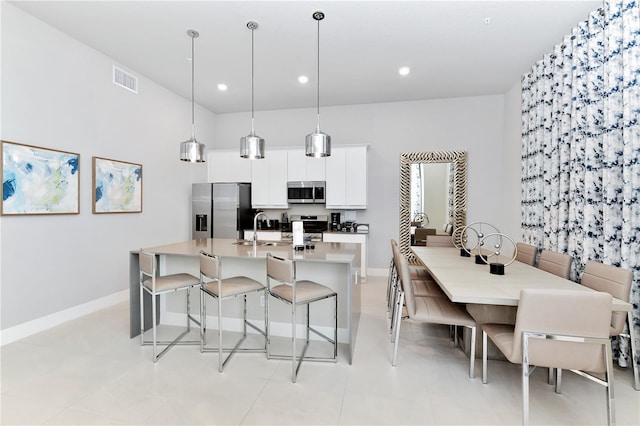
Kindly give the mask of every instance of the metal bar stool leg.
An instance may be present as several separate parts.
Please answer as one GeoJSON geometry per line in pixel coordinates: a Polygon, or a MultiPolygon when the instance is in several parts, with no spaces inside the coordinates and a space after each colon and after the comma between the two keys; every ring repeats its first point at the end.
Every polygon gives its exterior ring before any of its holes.
{"type": "Polygon", "coordinates": [[[203,353],[204,351],[204,347],[206,343],[206,303],[204,295],[204,291],[200,290],[200,324],[201,322],[200,331],[200,352],[203,353]]]}
{"type": "Polygon", "coordinates": [[[634,388],[636,391],[640,391],[640,376],[638,370],[638,363],[636,359],[636,350],[635,333],[632,316],[632,312],[630,310],[627,314],[627,323],[629,330],[629,334],[631,355],[630,358],[633,370],[634,380],[634,388]]]}
{"type": "Polygon", "coordinates": [[[143,346],[144,344],[144,293],[144,289],[142,285],[140,285],[140,290],[139,288],[140,294],[140,345],[143,346]]]}
{"type": "Polygon", "coordinates": [[[223,350],[222,327],[222,301],[221,297],[217,297],[218,303],[218,343],[219,365],[219,372],[222,372],[223,366],[223,350]]]}
{"type": "Polygon", "coordinates": [[[292,360],[292,382],[295,383],[296,381],[296,371],[297,373],[296,364],[296,314],[295,303],[292,303],[292,360]]]}

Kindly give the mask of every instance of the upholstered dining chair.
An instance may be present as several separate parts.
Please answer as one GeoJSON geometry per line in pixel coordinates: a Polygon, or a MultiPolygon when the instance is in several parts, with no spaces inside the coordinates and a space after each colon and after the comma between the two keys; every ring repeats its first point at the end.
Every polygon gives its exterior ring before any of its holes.
{"type": "Polygon", "coordinates": [[[493,324],[483,324],[482,349],[482,382],[487,383],[487,337],[491,339],[511,363],[522,363],[523,424],[529,424],[529,378],[535,366],[563,369],[570,369],[576,373],[607,387],[607,407],[609,424],[614,424],[615,420],[611,349],[609,334],[612,300],[611,295],[601,292],[552,289],[522,289],[520,296],[515,325],[493,324]],[[602,379],[586,372],[606,375],[602,379]]]}
{"type": "Polygon", "coordinates": [[[247,295],[254,293],[262,293],[266,298],[267,288],[261,282],[245,276],[237,276],[222,278],[222,260],[217,256],[201,251],[199,256],[200,264],[200,304],[201,308],[200,313],[201,332],[200,337],[200,352],[218,352],[218,371],[222,372],[224,367],[234,354],[238,352],[266,352],[267,337],[266,322],[267,315],[265,303],[264,315],[265,321],[265,330],[262,330],[257,326],[247,320],[247,295]],[[243,301],[243,335],[233,348],[223,348],[223,327],[222,323],[223,313],[223,301],[242,297],[243,301]],[[217,334],[218,340],[216,348],[207,347],[206,334],[207,306],[206,299],[207,295],[217,300],[217,334]],[[241,345],[247,336],[247,325],[264,336],[264,345],[260,348],[242,348],[241,345]],[[223,352],[228,352],[227,358],[223,357],[223,352]]]}
{"type": "Polygon", "coordinates": [[[540,269],[569,280],[570,275],[571,265],[573,259],[570,255],[549,250],[542,250],[539,258],[537,267],[540,269]]]}
{"type": "MultiPolygon", "coordinates": [[[[469,377],[474,377],[476,328],[476,322],[466,311],[463,307],[453,303],[446,297],[416,297],[411,282],[408,262],[402,254],[397,260],[401,287],[396,301],[397,309],[401,310],[404,303],[409,320],[419,323],[428,323],[468,327],[471,331],[469,377]]],[[[396,315],[394,320],[398,323],[393,327],[394,333],[393,344],[392,365],[396,366],[401,321],[400,315],[396,315]]],[[[453,343],[457,345],[457,340],[453,343]]]]}
{"type": "MultiPolygon", "coordinates": [[[[270,339],[267,340],[267,359],[292,359],[292,383],[296,382],[298,372],[303,360],[337,362],[337,334],[338,302],[337,293],[324,285],[308,280],[297,280],[296,273],[296,264],[294,260],[280,258],[267,253],[267,282],[268,290],[271,296],[291,306],[292,346],[291,356],[272,355],[270,347],[270,339]],[[334,334],[332,339],[316,329],[310,326],[309,317],[311,303],[330,298],[334,298],[334,334]],[[333,357],[309,357],[305,356],[310,339],[310,331],[319,336],[333,345],[333,357]],[[296,344],[296,312],[299,305],[306,305],[306,326],[305,345],[300,356],[297,355],[296,344]]],[[[267,312],[269,311],[270,297],[267,303],[267,312]]]]}
{"type": "Polygon", "coordinates": [[[531,266],[535,266],[538,251],[537,247],[526,243],[518,242],[516,245],[517,252],[516,256],[516,260],[531,266]]]}
{"type": "MultiPolygon", "coordinates": [[[[615,266],[587,260],[581,280],[581,284],[598,291],[609,293],[613,297],[624,301],[629,302],[631,285],[632,285],[633,275],[631,271],[615,266]]],[[[631,353],[630,360],[634,377],[634,386],[635,390],[640,390],[640,381],[637,363],[635,359],[636,350],[632,316],[632,312],[628,312],[625,318],[624,312],[613,312],[611,317],[610,336],[617,336],[622,335],[630,339],[631,353]],[[624,334],[625,321],[629,330],[629,334],[624,334]]],[[[556,387],[559,389],[559,382],[556,387]]]]}
{"type": "MultiPolygon", "coordinates": [[[[428,272],[424,266],[420,265],[408,265],[409,269],[409,281],[415,297],[440,297],[447,298],[446,295],[428,272]]],[[[395,303],[400,291],[399,285],[400,285],[398,274],[396,272],[396,279],[393,288],[393,294],[391,298],[392,307],[390,313],[390,331],[392,342],[395,336],[394,330],[397,325],[402,312],[403,305],[398,305],[395,303]]],[[[392,241],[393,262],[396,271],[399,271],[399,257],[406,259],[400,251],[399,246],[392,241]]]]}
{"type": "MultiPolygon", "coordinates": [[[[418,296],[428,296],[432,295],[430,290],[436,291],[443,295],[444,295],[427,270],[425,266],[421,265],[409,265],[410,275],[418,296]],[[421,281],[426,281],[429,288],[423,288],[421,281]]],[[[401,254],[398,244],[394,239],[391,239],[392,259],[391,257],[387,294],[388,312],[390,317],[394,304],[394,298],[396,294],[395,290],[398,284],[398,279],[397,262],[396,257],[401,254]]]]}
{"type": "Polygon", "coordinates": [[[158,276],[157,265],[157,260],[155,254],[140,250],[139,255],[140,317],[141,322],[140,327],[140,346],[153,345],[153,361],[154,363],[168,351],[172,347],[177,344],[198,344],[200,341],[183,341],[182,339],[191,329],[191,321],[199,325],[201,323],[190,314],[190,292],[191,288],[198,286],[201,281],[196,277],[187,273],[180,273],[161,276],[158,276]],[[177,291],[186,291],[186,329],[179,334],[173,341],[157,341],[157,323],[156,296],[177,291]],[[152,340],[149,341],[144,338],[145,329],[144,322],[144,294],[145,292],[151,295],[152,313],[152,340]],[[159,354],[157,351],[157,344],[166,345],[159,354]]]}
{"type": "MultiPolygon", "coordinates": [[[[570,255],[549,250],[542,250],[539,258],[537,267],[540,269],[558,276],[565,279],[569,279],[570,275],[571,265],[573,259],[570,255]]],[[[548,384],[554,384],[554,369],[550,368],[548,372],[548,384]]]]}
{"type": "Polygon", "coordinates": [[[426,247],[454,247],[454,245],[451,235],[426,235],[426,247]]]}

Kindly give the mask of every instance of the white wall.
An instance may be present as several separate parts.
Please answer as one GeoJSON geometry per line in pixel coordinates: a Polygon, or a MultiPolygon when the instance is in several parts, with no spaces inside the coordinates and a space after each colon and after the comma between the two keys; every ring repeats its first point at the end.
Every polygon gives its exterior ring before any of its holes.
{"type": "MultiPolygon", "coordinates": [[[[398,239],[399,161],[401,152],[444,150],[466,150],[468,154],[468,221],[488,221],[501,227],[505,221],[503,206],[502,181],[511,178],[503,176],[504,96],[488,96],[349,106],[321,107],[321,129],[330,135],[334,145],[370,143],[368,170],[368,210],[358,212],[357,221],[370,224],[369,268],[387,268],[390,256],[390,238],[398,239]]],[[[257,112],[255,117],[256,133],[266,139],[267,146],[303,146],[305,136],[315,128],[315,112],[312,108],[257,112]]],[[[237,146],[240,137],[250,131],[250,113],[217,114],[215,133],[216,149],[232,148],[237,146]]]]}
{"type": "MultiPolygon", "coordinates": [[[[113,84],[111,59],[2,1],[1,5],[2,91],[1,139],[80,153],[80,215],[1,217],[1,330],[119,292],[129,288],[128,250],[190,238],[190,195],[192,182],[206,180],[206,166],[183,163],[178,160],[180,142],[191,137],[190,101],[175,94],[139,75],[139,94],[135,95],[113,84]],[[143,164],[143,213],[92,215],[91,179],[92,155],[143,164]]],[[[196,134],[202,142],[213,141],[214,114],[198,108],[196,112],[196,134]]],[[[185,78],[190,78],[190,69],[186,68],[185,78]]]]}

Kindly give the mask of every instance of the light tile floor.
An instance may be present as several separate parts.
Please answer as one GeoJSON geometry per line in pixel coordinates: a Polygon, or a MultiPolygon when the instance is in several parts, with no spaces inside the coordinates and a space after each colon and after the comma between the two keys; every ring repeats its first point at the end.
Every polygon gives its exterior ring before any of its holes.
{"type": "MultiPolygon", "coordinates": [[[[195,346],[174,347],[156,364],[151,363],[151,347],[140,348],[138,339],[128,339],[128,304],[121,304],[2,347],[1,352],[1,424],[12,424],[114,424],[247,424],[361,424],[519,424],[521,420],[520,366],[500,361],[489,361],[489,384],[481,384],[479,359],[476,365],[476,378],[468,379],[468,363],[463,353],[451,345],[447,327],[402,324],[397,368],[392,366],[385,303],[386,278],[371,276],[363,288],[363,308],[353,365],[348,365],[343,350],[337,364],[303,362],[297,384],[290,383],[291,362],[265,359],[264,354],[239,354],[232,359],[222,374],[217,372],[217,354],[201,354],[195,346]]],[[[598,385],[567,372],[563,375],[563,393],[557,396],[546,382],[546,370],[536,370],[531,381],[532,424],[606,424],[605,390],[598,385]]],[[[615,369],[616,416],[619,425],[640,425],[640,393],[633,390],[630,370],[615,369]]]]}

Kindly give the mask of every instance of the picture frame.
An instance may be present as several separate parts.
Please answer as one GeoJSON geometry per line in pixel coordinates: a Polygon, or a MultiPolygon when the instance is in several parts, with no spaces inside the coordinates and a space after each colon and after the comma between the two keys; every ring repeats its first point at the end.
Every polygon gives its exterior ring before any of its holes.
{"type": "Polygon", "coordinates": [[[0,206],[0,214],[4,216],[23,215],[79,214],[80,172],[80,155],[77,153],[1,140],[2,148],[2,174],[3,178],[2,195],[2,202],[0,206]]]}
{"type": "Polygon", "coordinates": [[[93,214],[116,213],[142,213],[142,164],[133,163],[94,156],[92,160],[93,169],[92,176],[92,210],[93,214]]]}

